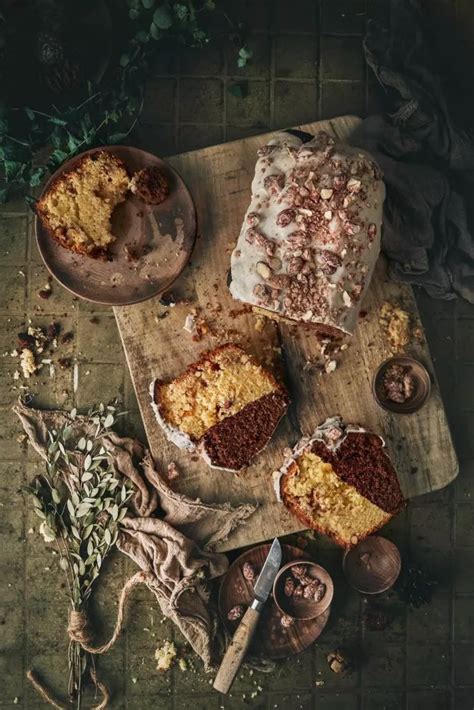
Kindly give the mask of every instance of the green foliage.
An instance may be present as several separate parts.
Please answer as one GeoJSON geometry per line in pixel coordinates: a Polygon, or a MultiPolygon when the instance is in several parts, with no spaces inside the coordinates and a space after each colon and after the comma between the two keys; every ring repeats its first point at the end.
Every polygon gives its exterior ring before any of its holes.
{"type": "MultiPolygon", "coordinates": [[[[97,409],[89,412],[82,428],[87,434],[79,438],[74,432],[77,413],[75,409],[70,412],[67,423],[57,429],[48,429],[47,457],[45,470],[24,490],[31,495],[34,511],[39,519],[39,532],[47,544],[54,544],[59,555],[59,565],[65,575],[70,605],[73,610],[86,611],[93,587],[100,573],[104,560],[117,542],[121,522],[127,514],[129,504],[134,492],[133,484],[116,469],[111,452],[109,431],[121,413],[113,406],[100,404],[97,409]]],[[[68,653],[69,669],[69,688],[73,689],[77,708],[81,708],[82,680],[90,660],[87,654],[75,640],[71,640],[68,653]]]]}
{"type": "MultiPolygon", "coordinates": [[[[0,99],[0,202],[4,202],[14,195],[39,186],[47,175],[73,156],[91,147],[124,142],[134,127],[143,105],[144,88],[149,67],[160,41],[168,37],[178,43],[198,48],[207,45],[211,38],[205,24],[209,14],[217,10],[217,3],[212,0],[126,0],[128,7],[128,37],[119,55],[99,85],[87,80],[82,88],[80,101],[64,106],[51,106],[46,113],[29,106],[8,106],[0,99]],[[50,146],[51,152],[48,157],[37,158],[39,151],[50,146]]],[[[228,28],[227,38],[239,47],[238,66],[244,67],[253,54],[244,44],[244,27],[240,24],[235,25],[226,14],[222,13],[228,28]]],[[[0,59],[3,36],[3,25],[0,16],[0,59]]]]}

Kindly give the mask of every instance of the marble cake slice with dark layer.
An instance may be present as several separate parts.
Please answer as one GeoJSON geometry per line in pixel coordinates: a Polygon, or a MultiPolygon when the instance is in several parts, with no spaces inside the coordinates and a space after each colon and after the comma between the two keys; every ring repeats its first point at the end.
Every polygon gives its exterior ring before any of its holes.
{"type": "Polygon", "coordinates": [[[205,353],[182,374],[167,384],[155,379],[151,386],[152,405],[157,419],[169,439],[179,447],[198,452],[210,467],[233,471],[238,471],[247,467],[257,454],[266,447],[280,419],[285,413],[289,403],[289,398],[283,386],[239,346],[232,344],[227,344],[205,353]]]}
{"type": "Polygon", "coordinates": [[[296,446],[279,471],[275,472],[275,489],[278,497],[305,525],[333,538],[341,546],[349,548],[379,529],[404,508],[405,503],[396,473],[385,450],[382,438],[359,427],[344,424],[340,417],[332,417],[317,428],[312,436],[301,440],[296,446]]]}

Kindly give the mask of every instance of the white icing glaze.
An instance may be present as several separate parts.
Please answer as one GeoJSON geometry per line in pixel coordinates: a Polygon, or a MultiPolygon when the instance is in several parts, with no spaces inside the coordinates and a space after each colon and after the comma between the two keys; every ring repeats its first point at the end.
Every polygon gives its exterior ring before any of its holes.
{"type": "Polygon", "coordinates": [[[157,380],[156,379],[151,382],[150,387],[151,405],[157,421],[164,431],[168,439],[179,448],[191,451],[196,451],[196,445],[186,433],[171,425],[164,419],[159,406],[156,402],[154,396],[155,384],[157,380]]]}
{"type": "MultiPolygon", "coordinates": [[[[280,469],[272,473],[274,492],[279,503],[283,502],[281,498],[280,482],[283,475],[286,474],[289,468],[306,449],[310,449],[312,445],[315,441],[322,441],[328,449],[337,450],[349,433],[354,433],[366,432],[367,430],[357,425],[349,424],[345,424],[340,416],[335,416],[327,419],[314,430],[313,434],[309,437],[302,437],[293,448],[291,455],[286,457],[280,469]],[[331,429],[337,429],[341,430],[341,435],[336,439],[331,439],[328,435],[331,429]]],[[[380,435],[379,437],[385,447],[385,441],[380,435]]]]}
{"type": "Polygon", "coordinates": [[[260,151],[252,184],[252,196],[231,261],[231,293],[236,299],[303,322],[329,325],[351,334],[355,328],[362,299],[367,289],[379,254],[383,204],[385,189],[377,167],[369,155],[357,148],[337,143],[326,133],[319,134],[304,145],[297,137],[281,133],[260,151]],[[294,243],[296,231],[304,241],[304,246],[294,243]],[[289,210],[289,223],[281,216],[282,210],[289,210]],[[275,290],[275,278],[283,275],[275,290]],[[293,233],[293,243],[287,239],[293,233]],[[268,266],[272,277],[268,280],[268,266]]]}

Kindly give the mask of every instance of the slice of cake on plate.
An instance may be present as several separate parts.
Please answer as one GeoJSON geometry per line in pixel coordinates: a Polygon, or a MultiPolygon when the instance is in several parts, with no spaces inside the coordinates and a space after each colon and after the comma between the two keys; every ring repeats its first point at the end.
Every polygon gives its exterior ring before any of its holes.
{"type": "Polygon", "coordinates": [[[252,460],[268,443],[280,419],[285,413],[289,403],[289,398],[283,386],[238,345],[226,344],[205,353],[179,376],[170,382],[153,381],[150,390],[154,411],[169,440],[180,448],[199,452],[210,467],[233,471],[238,471],[248,466],[252,460]]]}
{"type": "Polygon", "coordinates": [[[351,547],[386,524],[391,518],[402,510],[405,504],[396,473],[384,449],[385,445],[382,438],[359,427],[345,424],[340,417],[334,417],[325,421],[310,437],[301,439],[286,459],[281,469],[273,474],[277,497],[307,526],[331,537],[342,547],[351,547]]]}
{"type": "Polygon", "coordinates": [[[324,131],[305,143],[288,133],[282,133],[259,150],[252,190],[252,196],[231,261],[231,277],[230,290],[234,298],[247,303],[269,316],[311,325],[322,335],[351,334],[355,327],[362,299],[368,287],[379,254],[383,203],[385,191],[379,168],[367,153],[345,144],[338,143],[324,131]]]}
{"type": "Polygon", "coordinates": [[[124,162],[108,151],[98,150],[79,158],[73,167],[52,182],[36,204],[36,212],[43,226],[61,246],[73,252],[97,258],[108,257],[109,248],[116,238],[111,229],[111,217],[116,206],[125,200],[131,183],[124,162]]]}

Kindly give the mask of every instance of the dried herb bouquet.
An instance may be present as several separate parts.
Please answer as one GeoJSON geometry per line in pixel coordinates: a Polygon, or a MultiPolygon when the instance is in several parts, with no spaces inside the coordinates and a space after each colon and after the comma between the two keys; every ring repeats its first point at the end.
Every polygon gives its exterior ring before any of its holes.
{"type": "Polygon", "coordinates": [[[113,405],[105,406],[101,404],[96,411],[88,412],[92,427],[88,436],[74,437],[75,409],[70,414],[70,421],[57,429],[48,430],[48,443],[46,468],[26,490],[32,495],[35,512],[41,520],[40,531],[46,542],[54,544],[60,556],[60,567],[65,573],[71,609],[68,630],[70,639],[68,656],[69,670],[69,698],[80,709],[85,678],[90,676],[98,688],[107,696],[106,688],[97,681],[92,654],[83,649],[93,642],[86,611],[94,584],[98,577],[104,560],[117,540],[120,522],[127,513],[127,506],[134,491],[133,484],[117,472],[110,456],[102,444],[102,439],[107,436],[117,417],[121,415],[113,405]]]}

